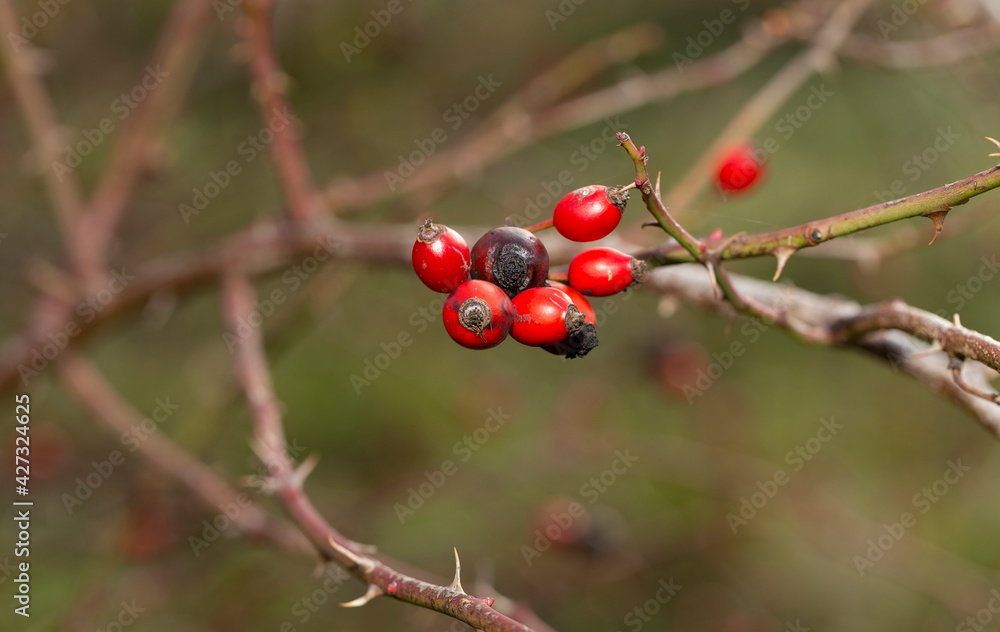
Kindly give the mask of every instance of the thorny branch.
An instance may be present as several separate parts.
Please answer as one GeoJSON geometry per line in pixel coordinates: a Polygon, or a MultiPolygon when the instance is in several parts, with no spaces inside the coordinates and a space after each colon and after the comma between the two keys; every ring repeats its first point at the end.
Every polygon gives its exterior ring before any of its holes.
{"type": "MultiPolygon", "coordinates": [[[[41,72],[39,56],[29,42],[15,39],[6,42],[0,48],[7,76],[36,148],[35,167],[43,177],[58,220],[58,224],[72,266],[79,271],[85,267],[84,257],[76,231],[80,217],[84,211],[84,196],[82,188],[74,173],[59,174],[49,166],[62,160],[63,140],[54,106],[40,76],[41,72]]],[[[0,0],[0,30],[5,34],[18,34],[18,20],[10,0],[0,0]]]]}
{"type": "Polygon", "coordinates": [[[431,189],[440,190],[457,180],[542,139],[656,102],[666,101],[680,94],[722,85],[752,68],[787,39],[773,35],[760,23],[753,23],[737,43],[718,53],[694,61],[684,67],[671,66],[654,72],[630,77],[615,84],[565,100],[560,100],[604,67],[624,63],[653,48],[660,38],[647,26],[640,25],[596,41],[541,75],[507,100],[473,133],[457,145],[429,156],[421,169],[392,192],[386,187],[385,170],[379,170],[352,180],[336,180],[325,189],[326,198],[334,209],[366,208],[393,194],[419,194],[431,189]]]}
{"type": "MultiPolygon", "coordinates": [[[[240,516],[239,527],[250,535],[292,551],[316,550],[323,559],[339,563],[369,587],[365,595],[347,605],[361,605],[381,594],[442,612],[483,630],[528,630],[524,625],[495,611],[492,598],[471,597],[461,586],[457,553],[455,581],[447,587],[428,583],[397,572],[331,527],[301,489],[314,460],[295,466],[285,449],[283,423],[273,392],[259,329],[241,333],[238,324],[250,314],[254,293],[248,277],[271,273],[306,256],[370,263],[408,264],[413,231],[410,225],[367,225],[320,218],[324,196],[334,209],[365,208],[388,196],[381,172],[330,185],[322,195],[314,188],[295,125],[276,129],[272,156],[290,216],[239,231],[199,253],[169,255],[149,262],[90,324],[75,323],[73,310],[104,273],[113,232],[149,160],[147,143],[168,122],[202,48],[195,44],[208,28],[208,1],[179,0],[152,58],[173,69],[172,83],[153,94],[126,128],[88,205],[73,173],[64,179],[45,168],[45,180],[65,240],[72,274],[62,274],[53,265],[37,276],[44,292],[23,331],[7,340],[0,352],[0,389],[33,380],[41,371],[29,368],[39,346],[72,324],[79,329],[67,343],[74,348],[100,326],[142,309],[156,294],[184,295],[221,283],[223,313],[231,335],[239,336],[234,362],[254,423],[255,449],[270,471],[270,488],[302,534],[253,505],[240,516]]],[[[986,380],[1000,367],[1000,342],[896,300],[870,306],[728,274],[721,261],[773,253],[781,265],[796,251],[886,222],[928,215],[938,225],[950,208],[1000,184],[998,168],[916,196],[767,234],[698,240],[674,219],[649,180],[645,152],[632,146],[638,186],[652,215],[679,243],[639,254],[657,264],[699,261],[711,274],[683,264],[653,270],[646,285],[708,311],[740,311],[777,324],[809,342],[860,349],[877,356],[964,407],[1000,439],[1000,410],[986,380]],[[720,288],[728,302],[717,299],[720,288]]],[[[575,92],[605,67],[628,62],[658,45],[657,29],[641,25],[592,43],[517,92],[465,141],[428,159],[423,169],[401,188],[406,195],[435,193],[464,176],[539,139],[684,92],[724,84],[754,66],[790,38],[788,32],[756,21],[732,47],[681,68],[665,68],[576,96],[575,92]]],[[[740,111],[667,198],[685,206],[705,184],[707,157],[735,135],[747,135],[808,78],[844,55],[896,68],[950,63],[995,48],[995,28],[983,26],[921,42],[883,45],[850,33],[871,0],[826,3],[830,15],[794,32],[810,46],[781,71],[740,111]]],[[[277,62],[272,29],[274,0],[247,0],[238,32],[244,37],[257,99],[265,121],[288,111],[287,79],[277,62]]],[[[29,44],[21,51],[3,47],[8,79],[24,114],[42,166],[61,159],[58,121],[29,44]]],[[[87,410],[110,429],[125,431],[142,418],[106,381],[96,367],[67,348],[55,363],[60,377],[87,410]]],[[[219,474],[165,437],[155,434],[144,442],[141,451],[165,472],[188,486],[209,509],[230,501],[236,493],[219,474]]],[[[9,0],[0,0],[0,30],[13,31],[17,20],[9,0]]],[[[561,245],[551,250],[554,259],[566,259],[571,252],[561,245]]],[[[795,19],[799,4],[787,9],[795,19]]]]}
{"type": "Polygon", "coordinates": [[[619,141],[635,165],[637,186],[649,211],[676,244],[635,255],[655,265],[694,260],[708,269],[711,286],[720,288],[725,299],[738,311],[777,324],[805,342],[824,345],[855,345],[868,334],[893,330],[903,331],[915,338],[932,343],[929,352],[943,351],[947,354],[954,383],[965,393],[1000,405],[1000,394],[984,391],[968,384],[963,378],[961,369],[964,360],[974,360],[1000,373],[1000,342],[962,327],[956,314],[954,325],[935,315],[916,309],[896,300],[865,308],[840,321],[819,327],[795,318],[787,307],[776,309],[737,291],[729,274],[721,266],[722,260],[771,254],[778,258],[778,269],[773,280],[777,280],[788,260],[797,250],[870,228],[908,218],[924,216],[932,219],[935,227],[933,242],[941,232],[945,216],[954,206],[964,204],[975,196],[1000,186],[1000,165],[951,184],[903,198],[787,229],[751,236],[738,235],[702,241],[689,234],[671,215],[649,181],[645,147],[637,147],[627,134],[619,133],[619,141]]]}
{"type": "MultiPolygon", "coordinates": [[[[111,386],[93,363],[69,352],[59,363],[58,372],[64,383],[94,419],[107,426],[116,436],[140,427],[144,417],[111,386]]],[[[237,500],[238,493],[213,469],[175,444],[161,433],[154,432],[145,436],[141,446],[144,455],[165,473],[187,486],[207,508],[213,511],[223,511],[224,507],[244,505],[237,500]]],[[[233,518],[238,529],[251,538],[266,541],[287,552],[300,554],[310,546],[291,525],[271,518],[258,504],[250,502],[233,518]]]]}
{"type": "Polygon", "coordinates": [[[284,509],[325,559],[335,561],[367,585],[366,595],[344,606],[360,606],[379,596],[386,596],[447,614],[481,630],[503,632],[531,632],[528,627],[494,610],[492,597],[472,597],[461,586],[457,550],[455,579],[450,586],[438,586],[409,577],[386,566],[367,553],[362,546],[349,540],[329,525],[312,504],[301,487],[311,467],[309,460],[296,470],[286,450],[282,419],[272,388],[259,329],[251,327],[248,333],[241,331],[241,323],[246,323],[253,310],[254,291],[248,280],[240,274],[231,274],[224,279],[222,291],[223,311],[230,335],[237,337],[234,360],[239,380],[244,390],[254,426],[254,448],[270,473],[272,490],[284,509]]]}
{"type": "Polygon", "coordinates": [[[822,27],[812,38],[810,47],[794,58],[768,81],[753,97],[744,104],[717,136],[701,153],[673,187],[663,197],[667,205],[680,209],[687,208],[709,181],[715,159],[728,145],[751,136],[772,114],[781,105],[810,77],[816,73],[825,71],[836,62],[836,52],[873,0],[846,0],[839,3],[830,3],[834,8],[822,27]]]}
{"type": "MultiPolygon", "coordinates": [[[[940,339],[958,351],[964,348],[976,349],[975,353],[994,362],[1000,347],[1000,342],[944,320],[934,314],[894,301],[866,307],[846,298],[820,295],[792,286],[732,275],[733,285],[737,292],[773,309],[787,312],[798,321],[817,329],[828,331],[831,344],[865,351],[885,361],[893,371],[902,371],[956,403],[975,417],[991,434],[1000,439],[1000,407],[961,388],[952,378],[950,360],[937,349],[922,342],[940,339]]],[[[734,308],[720,300],[701,268],[686,264],[653,270],[644,283],[647,287],[678,298],[686,304],[711,312],[731,314],[734,308]]],[[[974,363],[968,378],[980,388],[987,388],[987,378],[995,377],[994,371],[974,363]]],[[[774,321],[761,319],[767,325],[774,321]]]]}
{"type": "Polygon", "coordinates": [[[247,44],[251,73],[254,81],[253,91],[260,107],[262,119],[269,124],[274,134],[271,150],[272,157],[291,217],[301,221],[314,219],[323,212],[322,202],[312,183],[307,162],[298,137],[298,128],[296,124],[282,119],[294,118],[290,112],[290,104],[286,93],[289,82],[288,76],[281,71],[275,52],[272,24],[275,0],[245,0],[245,19],[239,23],[239,28],[247,44]]]}
{"type": "Polygon", "coordinates": [[[175,4],[172,14],[168,18],[147,68],[153,68],[163,75],[160,85],[143,100],[125,123],[91,196],[88,216],[81,230],[81,239],[85,244],[90,265],[97,269],[106,268],[110,240],[140,179],[155,169],[157,161],[155,153],[157,135],[162,134],[177,111],[181,98],[188,88],[194,69],[206,46],[213,15],[211,4],[202,0],[181,0],[175,4]]]}
{"type": "MultiPolygon", "coordinates": [[[[941,231],[945,217],[954,207],[964,204],[974,197],[1000,186],[1000,165],[953,183],[902,198],[784,229],[751,235],[741,235],[728,239],[719,237],[704,240],[707,248],[720,247],[719,255],[722,260],[750,258],[771,255],[779,260],[777,279],[789,257],[799,250],[816,246],[841,237],[897,221],[918,217],[927,217],[934,222],[933,242],[941,231]]],[[[696,260],[685,246],[672,244],[644,251],[638,255],[654,266],[696,260]]]]}

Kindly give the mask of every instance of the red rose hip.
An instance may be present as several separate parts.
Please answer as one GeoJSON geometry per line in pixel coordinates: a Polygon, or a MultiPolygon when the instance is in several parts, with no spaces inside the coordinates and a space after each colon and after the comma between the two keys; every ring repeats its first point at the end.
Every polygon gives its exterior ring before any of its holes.
{"type": "Polygon", "coordinates": [[[443,225],[433,223],[428,219],[418,230],[418,234],[411,253],[413,268],[420,280],[429,288],[437,292],[450,293],[469,278],[471,263],[470,251],[464,238],[454,230],[443,225]]]}
{"type": "Polygon", "coordinates": [[[599,341],[596,332],[596,313],[588,300],[579,292],[570,286],[554,281],[549,281],[549,286],[565,292],[570,298],[573,304],[584,315],[584,325],[578,330],[557,343],[544,345],[542,347],[545,351],[571,359],[584,356],[599,345],[599,341]]]}
{"type": "Polygon", "coordinates": [[[489,231],[474,244],[471,253],[471,278],[485,280],[498,286],[512,298],[528,288],[544,286],[548,271],[549,263],[548,254],[542,242],[533,234],[525,229],[513,227],[499,227],[489,231]]]}
{"type": "Polygon", "coordinates": [[[754,146],[748,143],[744,143],[730,149],[721,155],[716,166],[716,185],[723,192],[732,194],[746,191],[759,181],[764,174],[764,166],[756,157],[754,146]]]}
{"type": "Polygon", "coordinates": [[[569,285],[585,295],[592,296],[609,296],[620,292],[641,279],[647,268],[646,263],[612,248],[600,247],[586,250],[578,254],[570,263],[568,273],[569,285]]]}
{"type": "Polygon", "coordinates": [[[629,197],[628,191],[618,187],[608,188],[602,185],[591,185],[571,192],[564,196],[555,207],[553,218],[554,226],[561,235],[568,239],[578,242],[596,241],[609,235],[620,223],[629,197]]]}
{"type": "Polygon", "coordinates": [[[585,316],[572,302],[569,296],[560,290],[552,287],[539,287],[526,290],[514,297],[513,304],[516,314],[515,320],[511,330],[511,336],[517,341],[529,346],[540,346],[558,343],[577,331],[585,324],[585,316]]]}
{"type": "Polygon", "coordinates": [[[481,280],[470,280],[461,284],[446,298],[443,313],[443,321],[447,332],[458,344],[471,349],[485,349],[498,345],[507,337],[515,318],[515,310],[509,297],[497,285],[481,280]]]}

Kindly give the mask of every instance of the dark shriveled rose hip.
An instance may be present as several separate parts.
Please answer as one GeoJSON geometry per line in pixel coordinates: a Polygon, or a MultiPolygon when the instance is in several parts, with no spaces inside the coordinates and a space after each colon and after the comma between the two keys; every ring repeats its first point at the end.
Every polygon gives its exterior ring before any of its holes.
{"type": "Polygon", "coordinates": [[[543,346],[541,348],[550,353],[572,359],[585,356],[599,344],[595,325],[587,322],[580,329],[573,333],[563,340],[557,343],[543,346]]]}
{"type": "Polygon", "coordinates": [[[471,273],[472,278],[491,282],[501,288],[512,298],[526,289],[544,286],[548,274],[549,262],[547,251],[541,241],[529,231],[514,227],[500,227],[491,230],[476,242],[471,251],[472,268],[471,273]]]}

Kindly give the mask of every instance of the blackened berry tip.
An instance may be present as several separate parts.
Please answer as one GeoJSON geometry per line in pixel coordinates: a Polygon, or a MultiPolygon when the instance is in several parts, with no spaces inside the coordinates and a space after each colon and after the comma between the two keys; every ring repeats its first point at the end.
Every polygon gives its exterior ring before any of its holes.
{"type": "Polygon", "coordinates": [[[608,198],[611,202],[620,212],[624,213],[629,199],[629,191],[622,186],[607,189],[608,198]]]}

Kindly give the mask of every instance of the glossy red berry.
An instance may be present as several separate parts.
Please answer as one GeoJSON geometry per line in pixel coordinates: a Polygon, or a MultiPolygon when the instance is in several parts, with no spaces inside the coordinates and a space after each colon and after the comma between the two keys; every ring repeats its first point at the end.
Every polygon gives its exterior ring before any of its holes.
{"type": "Polygon", "coordinates": [[[745,191],[751,187],[763,177],[765,171],[764,166],[757,158],[754,146],[749,143],[745,143],[734,147],[722,154],[717,162],[716,173],[716,184],[721,191],[732,194],[745,191]]]}
{"type": "Polygon", "coordinates": [[[584,323],[582,327],[556,343],[541,346],[545,351],[571,359],[584,356],[598,346],[599,342],[596,331],[596,313],[588,300],[579,292],[570,286],[549,280],[549,286],[562,291],[570,298],[573,304],[584,316],[584,323]]]}
{"type": "Polygon", "coordinates": [[[620,292],[640,280],[645,273],[647,266],[644,262],[612,248],[600,247],[586,250],[578,254],[569,264],[568,279],[570,285],[586,296],[609,296],[620,292]]]}
{"type": "Polygon", "coordinates": [[[470,251],[464,238],[454,230],[445,226],[433,223],[428,219],[418,230],[418,234],[411,253],[413,267],[417,275],[425,285],[436,292],[449,293],[469,278],[471,263],[470,251]]]}
{"type": "Polygon", "coordinates": [[[540,346],[558,343],[577,331],[585,325],[585,315],[573,304],[567,293],[552,287],[539,287],[526,290],[514,297],[513,301],[516,317],[510,335],[517,341],[530,346],[540,346]]]}
{"type": "Polygon", "coordinates": [[[575,289],[566,284],[554,281],[549,281],[548,285],[564,292],[568,295],[575,306],[584,314],[586,323],[590,323],[596,327],[596,313],[590,302],[585,296],[575,289]]]}
{"type": "Polygon", "coordinates": [[[478,240],[471,250],[471,278],[485,280],[498,286],[512,297],[529,288],[543,286],[548,274],[549,260],[547,251],[541,241],[532,233],[521,228],[511,227],[500,227],[491,230],[478,240]]]}
{"type": "Polygon", "coordinates": [[[561,235],[570,240],[580,242],[596,241],[609,235],[620,223],[629,197],[628,191],[618,187],[608,188],[602,185],[591,185],[571,192],[564,196],[555,207],[553,218],[554,226],[561,235]]]}
{"type": "Polygon", "coordinates": [[[443,313],[443,320],[446,330],[453,340],[465,347],[473,349],[484,349],[498,345],[507,337],[515,318],[515,310],[509,297],[497,285],[481,280],[470,280],[461,284],[446,298],[443,313]]]}

